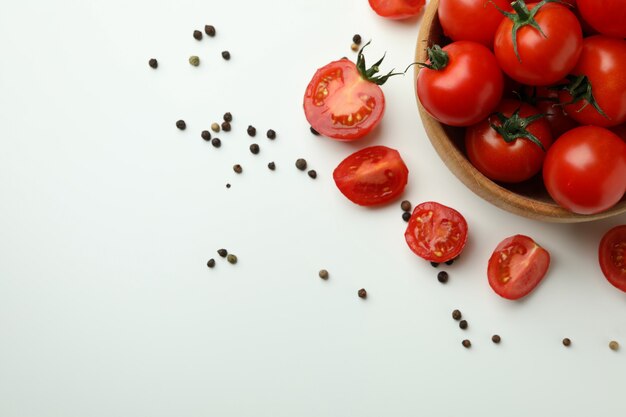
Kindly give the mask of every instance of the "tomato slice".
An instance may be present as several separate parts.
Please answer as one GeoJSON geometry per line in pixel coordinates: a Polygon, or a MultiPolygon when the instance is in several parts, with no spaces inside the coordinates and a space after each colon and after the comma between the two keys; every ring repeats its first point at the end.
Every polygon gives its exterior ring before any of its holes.
{"type": "Polygon", "coordinates": [[[599,247],[599,261],[602,272],[608,281],[614,286],[622,291],[626,292],[626,225],[620,225],[609,230],[602,238],[599,247]]]}
{"type": "Polygon", "coordinates": [[[333,172],[333,178],[339,190],[351,201],[358,205],[369,206],[385,204],[400,196],[404,190],[408,179],[408,170],[398,151],[384,146],[372,146],[353,153],[343,160],[333,172]]]}
{"type": "Polygon", "coordinates": [[[405,19],[417,15],[423,8],[425,4],[425,0],[369,0],[370,7],[379,15],[391,19],[405,19]]]}
{"type": "Polygon", "coordinates": [[[385,101],[382,89],[376,84],[362,77],[354,63],[347,59],[332,62],[317,70],[307,87],[304,99],[304,107],[305,115],[309,123],[316,131],[325,136],[344,141],[349,141],[361,138],[371,131],[380,121],[384,113],[385,101]]]}
{"type": "Polygon", "coordinates": [[[504,298],[514,300],[524,297],[532,291],[544,277],[548,269],[550,261],[550,256],[547,250],[538,245],[532,238],[524,235],[515,235],[502,240],[495,249],[488,263],[488,280],[491,287],[496,293],[504,298]]]}
{"type": "Polygon", "coordinates": [[[426,260],[439,263],[448,261],[457,257],[463,249],[466,243],[468,229],[466,220],[458,211],[436,202],[425,202],[416,206],[409,220],[405,235],[406,242],[414,253],[426,260]]]}

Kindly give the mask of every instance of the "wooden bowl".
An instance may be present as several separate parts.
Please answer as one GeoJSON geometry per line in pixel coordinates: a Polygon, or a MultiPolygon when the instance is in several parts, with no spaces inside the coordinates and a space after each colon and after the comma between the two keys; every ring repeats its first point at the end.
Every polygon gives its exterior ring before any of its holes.
{"type": "MultiPolygon", "coordinates": [[[[572,223],[590,221],[614,216],[626,212],[626,196],[616,205],[606,211],[591,215],[581,215],[570,212],[557,205],[548,194],[539,175],[532,179],[520,184],[501,184],[488,179],[473,166],[466,157],[464,151],[464,129],[452,127],[440,123],[428,114],[417,98],[418,107],[425,130],[433,146],[447,167],[469,188],[477,195],[500,208],[525,217],[550,222],[572,223]]],[[[426,48],[435,44],[443,45],[450,41],[445,38],[439,21],[437,11],[440,0],[430,0],[423,17],[417,41],[415,62],[426,62],[427,58],[426,48]]],[[[416,66],[415,75],[416,80],[420,68],[416,66]]]]}

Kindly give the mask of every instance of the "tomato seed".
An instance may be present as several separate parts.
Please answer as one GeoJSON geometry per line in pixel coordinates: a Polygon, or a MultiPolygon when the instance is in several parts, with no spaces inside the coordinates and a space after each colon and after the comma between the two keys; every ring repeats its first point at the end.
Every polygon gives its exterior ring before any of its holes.
{"type": "Polygon", "coordinates": [[[316,171],[314,170],[309,170],[307,173],[310,178],[315,179],[316,179],[317,175],[316,171]]]}
{"type": "Polygon", "coordinates": [[[462,343],[463,347],[468,348],[472,347],[471,346],[471,344],[470,340],[466,339],[462,341],[462,343]]]}
{"type": "Polygon", "coordinates": [[[363,289],[358,290],[358,297],[365,299],[367,296],[367,292],[366,290],[362,288],[363,289]]]}
{"type": "Polygon", "coordinates": [[[221,145],[221,141],[218,137],[212,139],[211,143],[214,147],[219,148],[221,145]]]}
{"type": "Polygon", "coordinates": [[[571,345],[571,340],[568,338],[564,338],[562,341],[563,345],[566,346],[566,347],[571,345]]]}
{"type": "Polygon", "coordinates": [[[254,154],[258,154],[260,150],[259,145],[255,143],[253,144],[251,144],[249,148],[251,153],[254,154]]]}
{"type": "Polygon", "coordinates": [[[493,343],[499,344],[501,340],[501,337],[500,336],[496,334],[497,335],[493,335],[491,339],[493,343]]]}
{"type": "Polygon", "coordinates": [[[324,269],[323,269],[319,271],[319,277],[323,279],[328,279],[329,275],[328,271],[324,269]]]}
{"type": "Polygon", "coordinates": [[[446,283],[448,280],[449,276],[447,272],[445,271],[441,271],[437,274],[437,278],[440,283],[446,283]]]}
{"type": "Polygon", "coordinates": [[[233,167],[234,172],[238,174],[241,174],[243,170],[241,165],[239,164],[235,164],[233,167]]]}
{"type": "Polygon", "coordinates": [[[212,37],[215,36],[216,32],[215,27],[211,25],[205,25],[205,32],[208,36],[212,37]]]}
{"type": "Polygon", "coordinates": [[[211,135],[209,131],[208,130],[204,130],[201,132],[201,136],[205,141],[209,141],[211,139],[211,135]]]}
{"type": "Polygon", "coordinates": [[[218,249],[217,252],[221,257],[226,257],[228,254],[227,250],[223,248],[222,249],[218,249]]]}
{"type": "Polygon", "coordinates": [[[221,54],[224,60],[230,60],[231,56],[229,51],[223,51],[221,54]]]}
{"type": "Polygon", "coordinates": [[[237,256],[233,254],[228,254],[227,257],[227,261],[232,264],[236,264],[238,260],[237,256]]]}
{"type": "Polygon", "coordinates": [[[462,315],[460,311],[461,310],[455,309],[452,313],[452,318],[457,321],[461,319],[462,315]]]}
{"type": "Polygon", "coordinates": [[[313,135],[319,136],[320,134],[321,133],[317,132],[311,125],[310,130],[313,135]]]}
{"type": "Polygon", "coordinates": [[[407,200],[405,200],[401,202],[401,209],[405,212],[409,212],[411,209],[411,203],[407,200]]]}
{"type": "Polygon", "coordinates": [[[361,44],[362,40],[361,36],[359,34],[355,34],[352,39],[353,43],[359,45],[361,44]]]}
{"type": "Polygon", "coordinates": [[[256,134],[256,128],[254,126],[250,125],[249,125],[247,129],[247,132],[249,136],[254,137],[256,134]]]}
{"type": "Polygon", "coordinates": [[[609,348],[614,351],[617,351],[619,348],[619,343],[616,341],[613,341],[609,342],[609,348]]]}
{"type": "Polygon", "coordinates": [[[188,61],[191,65],[196,67],[199,66],[200,62],[200,61],[199,57],[194,55],[195,56],[190,56],[188,61]]]}
{"type": "Polygon", "coordinates": [[[227,132],[231,130],[231,127],[230,122],[224,121],[223,123],[222,121],[221,128],[222,130],[227,132]]]}
{"type": "Polygon", "coordinates": [[[220,125],[217,123],[215,122],[211,124],[211,130],[215,132],[216,133],[220,132],[220,125]]]}
{"type": "Polygon", "coordinates": [[[223,120],[226,122],[232,122],[233,118],[231,113],[230,112],[226,112],[223,116],[223,120]]]}
{"type": "Polygon", "coordinates": [[[273,129],[269,129],[266,134],[267,138],[273,140],[276,138],[276,133],[273,129]]]}
{"type": "Polygon", "coordinates": [[[178,120],[176,123],[176,127],[181,130],[185,130],[186,128],[186,122],[183,120],[178,120]]]}
{"type": "Polygon", "coordinates": [[[149,65],[151,68],[156,69],[158,67],[158,63],[157,59],[153,58],[149,60],[149,65]]]}
{"type": "Polygon", "coordinates": [[[193,35],[194,38],[199,41],[200,40],[204,37],[203,36],[202,32],[198,30],[194,30],[193,35]]]}
{"type": "Polygon", "coordinates": [[[215,260],[212,258],[208,260],[207,265],[209,268],[213,268],[215,265],[215,260]]]}
{"type": "Polygon", "coordinates": [[[269,162],[268,164],[268,168],[273,171],[274,171],[276,167],[274,162],[269,162]]]}
{"type": "Polygon", "coordinates": [[[302,171],[306,169],[307,165],[306,159],[300,158],[296,160],[295,165],[298,169],[302,171]]]}
{"type": "Polygon", "coordinates": [[[464,330],[467,329],[468,325],[468,322],[465,320],[461,320],[459,323],[459,327],[464,330]]]}
{"type": "Polygon", "coordinates": [[[406,211],[402,214],[402,219],[406,222],[408,222],[410,220],[411,214],[410,212],[406,211]]]}

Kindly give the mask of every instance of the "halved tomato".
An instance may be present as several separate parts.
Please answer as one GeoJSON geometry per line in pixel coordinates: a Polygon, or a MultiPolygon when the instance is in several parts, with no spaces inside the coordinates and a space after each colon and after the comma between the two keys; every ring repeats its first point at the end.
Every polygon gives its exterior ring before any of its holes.
{"type": "Polygon", "coordinates": [[[418,14],[423,8],[425,4],[425,0],[369,0],[370,7],[379,15],[391,19],[404,19],[418,14]]]}
{"type": "Polygon", "coordinates": [[[496,293],[504,298],[514,300],[524,297],[536,287],[546,274],[550,263],[550,256],[547,250],[538,245],[532,238],[524,235],[515,235],[505,239],[498,244],[488,262],[488,280],[491,287],[496,293]]]}
{"type": "Polygon", "coordinates": [[[425,202],[416,206],[409,220],[405,235],[406,242],[414,253],[426,260],[439,263],[454,259],[460,254],[466,244],[468,228],[465,218],[456,210],[436,202],[425,202]]]}
{"type": "Polygon", "coordinates": [[[626,292],[626,225],[620,225],[609,230],[602,238],[599,247],[599,261],[602,272],[608,281],[614,286],[622,291],[626,292]]]}

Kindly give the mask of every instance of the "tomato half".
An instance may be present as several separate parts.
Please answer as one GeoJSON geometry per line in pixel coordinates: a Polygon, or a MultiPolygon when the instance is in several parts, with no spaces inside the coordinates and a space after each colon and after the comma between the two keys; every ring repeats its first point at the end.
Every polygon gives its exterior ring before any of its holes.
{"type": "Polygon", "coordinates": [[[356,64],[347,59],[343,59],[333,62],[317,70],[307,87],[304,98],[304,107],[305,115],[309,123],[316,131],[325,136],[344,141],[356,140],[364,136],[372,130],[382,119],[385,107],[385,99],[381,88],[376,84],[362,77],[357,68],[356,64]]]}
{"type": "Polygon", "coordinates": [[[626,0],[577,0],[578,9],[583,19],[596,30],[602,34],[619,38],[626,38],[626,0]]]}
{"type": "Polygon", "coordinates": [[[436,202],[425,202],[416,206],[409,220],[405,235],[406,242],[414,253],[426,260],[439,263],[448,261],[457,257],[463,249],[466,243],[468,229],[466,220],[458,211],[436,202]]]}
{"type": "Polygon", "coordinates": [[[565,112],[573,119],[582,124],[590,124],[606,127],[615,126],[626,122],[626,41],[601,35],[584,38],[582,52],[576,66],[572,69],[571,74],[580,77],[586,77],[579,82],[573,76],[573,81],[568,90],[564,90],[559,93],[560,101],[564,103],[570,103],[574,99],[580,100],[564,106],[565,112]],[[589,90],[603,114],[595,108],[589,95],[589,90]]]}
{"type": "Polygon", "coordinates": [[[609,230],[602,238],[599,247],[599,261],[601,269],[605,277],[612,285],[621,290],[626,292],[626,225],[620,225],[609,230]]]}
{"type": "Polygon", "coordinates": [[[358,151],[345,158],[336,168],[333,173],[333,178],[339,190],[351,201],[358,205],[369,206],[385,204],[399,197],[404,190],[408,179],[408,170],[398,151],[384,146],[372,146],[358,151]]]}
{"type": "MultiPolygon", "coordinates": [[[[514,22],[512,18],[504,18],[496,32],[494,43],[494,49],[495,55],[503,71],[512,78],[524,84],[541,86],[556,83],[565,77],[575,65],[581,52],[582,44],[582,29],[574,13],[565,6],[558,3],[547,3],[540,6],[533,19],[540,27],[541,31],[529,24],[522,26],[517,31],[513,32],[514,22]],[[513,33],[516,33],[516,41],[514,42],[513,33]]],[[[516,1],[512,4],[515,11],[514,18],[529,22],[529,12],[538,4],[530,4],[526,6],[524,2],[516,1]]]]}
{"type": "Polygon", "coordinates": [[[428,113],[440,122],[453,126],[468,126],[478,122],[487,117],[497,105],[502,97],[503,87],[503,75],[492,52],[482,44],[468,41],[457,41],[440,48],[436,45],[429,49],[429,58],[425,66],[419,70],[416,87],[419,100],[428,113]]]}
{"type": "Polygon", "coordinates": [[[369,3],[372,9],[380,16],[391,19],[405,19],[419,14],[425,4],[425,0],[369,0],[369,3]]]}
{"type": "Polygon", "coordinates": [[[537,109],[530,105],[516,100],[505,99],[498,106],[493,114],[483,121],[466,129],[465,142],[468,159],[479,171],[492,180],[510,183],[517,183],[529,179],[541,170],[546,151],[552,143],[552,136],[548,122],[537,109]]]}
{"type": "Polygon", "coordinates": [[[548,151],[544,161],[543,172],[544,183],[549,194],[559,205],[573,212],[581,214],[592,214],[604,211],[616,204],[622,197],[626,191],[626,143],[608,129],[594,126],[581,126],[567,132],[555,141],[548,151]]]}
{"type": "Polygon", "coordinates": [[[495,33],[504,16],[496,7],[496,4],[501,10],[510,11],[511,7],[508,0],[440,0],[438,8],[438,16],[445,35],[454,41],[465,40],[481,43],[491,49],[493,45],[495,33]]]}
{"type": "Polygon", "coordinates": [[[545,276],[550,264],[550,256],[547,250],[540,246],[530,237],[523,235],[515,235],[505,239],[497,245],[488,262],[487,272],[489,284],[496,293],[506,299],[515,300],[523,297],[530,293],[541,281],[545,276]]]}

